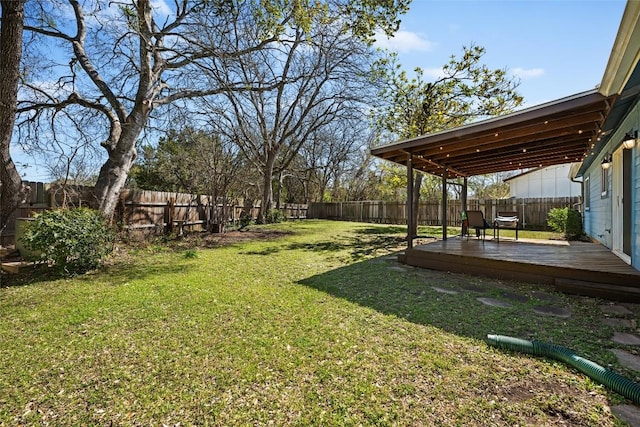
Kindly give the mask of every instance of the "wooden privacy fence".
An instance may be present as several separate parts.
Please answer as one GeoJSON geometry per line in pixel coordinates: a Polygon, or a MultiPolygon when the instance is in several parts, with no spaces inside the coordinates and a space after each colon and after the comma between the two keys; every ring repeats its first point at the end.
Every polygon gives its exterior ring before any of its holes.
{"type": "MultiPolygon", "coordinates": [[[[407,224],[406,202],[362,201],[352,201],[348,202],[322,203],[309,203],[307,218],[343,220],[351,221],[393,224],[407,224]]],[[[479,210],[483,211],[485,218],[495,218],[499,211],[513,211],[518,212],[523,226],[532,229],[547,229],[547,213],[554,208],[578,208],[580,203],[580,197],[564,197],[562,198],[545,198],[468,200],[467,205],[467,210],[479,210]]],[[[442,207],[440,202],[421,202],[418,209],[418,224],[423,225],[442,225],[442,207]]],[[[447,216],[449,225],[461,226],[461,200],[450,200],[447,205],[447,216]]]]}
{"type": "MultiPolygon", "coordinates": [[[[216,201],[210,196],[140,190],[124,190],[120,198],[120,208],[118,214],[118,218],[124,228],[130,231],[138,231],[147,230],[155,233],[168,231],[180,234],[187,230],[204,230],[210,223],[214,231],[223,231],[219,228],[229,224],[238,225],[244,215],[251,220],[255,220],[259,213],[260,203],[246,203],[242,200],[233,200],[220,198],[216,201]]],[[[281,209],[288,219],[301,219],[306,217],[307,204],[284,204],[281,209]]]]}
{"type": "MultiPolygon", "coordinates": [[[[179,234],[185,231],[205,230],[210,223],[214,231],[221,231],[219,228],[229,224],[238,224],[244,214],[251,220],[255,220],[259,212],[259,202],[218,199],[214,204],[213,197],[172,192],[163,192],[127,189],[122,192],[115,216],[116,223],[125,231],[133,234],[146,235],[173,232],[179,234]]],[[[63,192],[59,186],[37,182],[25,182],[31,189],[29,199],[16,211],[4,230],[0,231],[0,245],[5,246],[14,244],[15,226],[15,218],[31,217],[37,213],[64,205],[72,207],[87,205],[90,198],[91,187],[66,187],[63,192]]],[[[283,204],[280,209],[287,219],[304,219],[307,215],[307,204],[283,204]]]]}

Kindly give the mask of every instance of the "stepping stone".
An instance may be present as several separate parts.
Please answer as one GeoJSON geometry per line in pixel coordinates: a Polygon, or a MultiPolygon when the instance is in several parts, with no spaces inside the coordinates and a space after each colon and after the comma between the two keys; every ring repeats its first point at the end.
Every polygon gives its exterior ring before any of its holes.
{"type": "Polygon", "coordinates": [[[620,315],[633,314],[630,310],[623,306],[619,305],[602,305],[600,307],[603,312],[609,314],[615,314],[620,315]]]}
{"type": "Polygon", "coordinates": [[[453,295],[458,294],[460,293],[456,290],[444,288],[438,287],[432,287],[436,292],[453,295]]]}
{"type": "Polygon", "coordinates": [[[532,309],[537,314],[544,315],[562,318],[568,318],[571,316],[571,312],[567,309],[559,307],[551,306],[537,306],[532,309]]]}
{"type": "Polygon", "coordinates": [[[561,300],[558,296],[538,291],[535,291],[530,294],[536,299],[538,299],[544,301],[551,302],[555,302],[561,300]]]}
{"type": "Polygon", "coordinates": [[[624,366],[628,368],[632,369],[636,371],[640,371],[640,357],[626,351],[618,349],[612,349],[611,351],[615,354],[619,363],[624,366]]]}
{"type": "Polygon", "coordinates": [[[499,307],[507,308],[512,307],[512,305],[506,302],[497,299],[481,297],[482,298],[477,298],[477,300],[488,306],[499,307]]]}
{"type": "Polygon", "coordinates": [[[393,267],[389,267],[390,270],[392,270],[400,272],[408,272],[408,269],[404,268],[405,267],[394,266],[393,267]]]}
{"type": "Polygon", "coordinates": [[[640,427],[640,408],[636,406],[632,405],[618,405],[611,407],[613,414],[633,427],[640,427]]]}
{"type": "Polygon", "coordinates": [[[605,324],[612,327],[618,327],[634,329],[637,327],[637,323],[635,319],[608,318],[605,318],[601,320],[605,324]]]}
{"type": "Polygon", "coordinates": [[[628,333],[618,332],[614,332],[614,336],[612,338],[613,341],[620,344],[631,345],[640,345],[640,337],[636,335],[628,333]]]}
{"type": "Polygon", "coordinates": [[[463,286],[462,285],[462,289],[473,292],[484,293],[485,291],[485,289],[481,287],[473,285],[468,284],[463,286]]]}
{"type": "Polygon", "coordinates": [[[504,291],[499,294],[503,297],[510,300],[515,301],[522,303],[529,301],[528,297],[524,295],[506,291],[504,291]]]}

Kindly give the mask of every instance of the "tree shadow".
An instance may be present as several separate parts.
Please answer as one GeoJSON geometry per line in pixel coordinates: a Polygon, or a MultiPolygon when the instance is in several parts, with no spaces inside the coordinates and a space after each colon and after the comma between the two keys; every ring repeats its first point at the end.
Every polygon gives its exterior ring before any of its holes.
{"type": "Polygon", "coordinates": [[[356,230],[356,234],[367,235],[379,235],[400,234],[405,234],[406,236],[407,230],[407,226],[388,226],[386,227],[368,227],[356,230]]]}
{"type": "Polygon", "coordinates": [[[416,324],[434,327],[455,335],[482,340],[489,334],[506,335],[525,339],[551,342],[581,351],[585,354],[596,355],[599,363],[614,363],[614,358],[602,343],[608,342],[612,332],[611,328],[598,321],[598,300],[562,294],[547,286],[496,280],[404,266],[391,257],[387,256],[358,262],[304,279],[301,284],[377,311],[383,314],[395,316],[416,324]],[[537,314],[534,308],[549,304],[568,307],[572,313],[571,318],[565,319],[537,314]],[[488,306],[486,301],[504,301],[504,306],[488,306]]]}
{"type": "Polygon", "coordinates": [[[185,272],[189,268],[189,264],[185,262],[171,263],[166,263],[142,266],[137,263],[123,261],[113,265],[104,265],[95,270],[75,275],[70,275],[64,272],[44,264],[38,264],[24,268],[18,273],[14,273],[0,272],[0,288],[29,286],[64,279],[70,279],[82,281],[94,281],[98,276],[103,275],[108,278],[110,283],[116,286],[134,280],[144,279],[150,276],[185,272]]]}

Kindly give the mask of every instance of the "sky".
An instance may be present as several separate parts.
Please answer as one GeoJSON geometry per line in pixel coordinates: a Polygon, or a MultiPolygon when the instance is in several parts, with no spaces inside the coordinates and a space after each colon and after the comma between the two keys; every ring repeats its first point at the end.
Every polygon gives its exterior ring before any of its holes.
{"type": "MultiPolygon", "coordinates": [[[[487,49],[482,62],[492,68],[505,68],[520,79],[519,93],[524,96],[524,107],[529,107],[595,88],[601,82],[623,13],[626,1],[619,0],[413,0],[408,13],[403,16],[400,30],[393,39],[380,38],[378,45],[398,52],[400,62],[408,72],[418,66],[435,77],[452,55],[460,55],[463,47],[474,44],[487,49]]],[[[31,160],[15,152],[14,157],[19,163],[30,163],[30,167],[18,167],[25,180],[48,181],[46,171],[36,167],[31,160]]],[[[162,5],[163,1],[155,0],[156,4],[162,5]]]]}
{"type": "Polygon", "coordinates": [[[519,92],[524,96],[525,108],[595,88],[601,82],[621,20],[626,2],[622,0],[506,0],[497,1],[481,0],[413,0],[409,11],[402,20],[400,30],[392,40],[379,40],[379,45],[398,52],[400,62],[407,71],[419,67],[435,75],[452,55],[460,55],[463,46],[474,44],[487,49],[482,61],[491,68],[505,68],[520,79],[519,92]]]}

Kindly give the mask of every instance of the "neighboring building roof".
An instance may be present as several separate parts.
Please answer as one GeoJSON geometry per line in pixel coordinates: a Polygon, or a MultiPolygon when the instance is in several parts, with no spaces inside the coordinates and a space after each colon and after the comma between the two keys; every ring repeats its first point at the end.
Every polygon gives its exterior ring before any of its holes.
{"type": "Polygon", "coordinates": [[[530,169],[518,174],[511,176],[507,178],[503,179],[503,182],[508,182],[514,179],[516,179],[527,175],[544,169],[547,167],[538,167],[536,168],[530,169]]]}
{"type": "MultiPolygon", "coordinates": [[[[504,179],[503,182],[508,182],[512,180],[517,179],[522,177],[539,171],[543,171],[545,169],[549,167],[547,166],[543,167],[539,167],[527,170],[523,172],[509,177],[504,179]]],[[[567,179],[569,179],[569,176],[567,176],[567,179]]]]}

